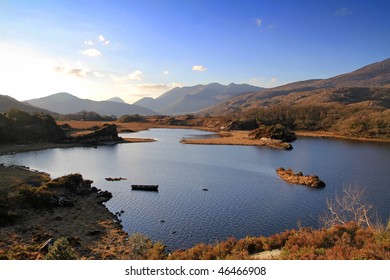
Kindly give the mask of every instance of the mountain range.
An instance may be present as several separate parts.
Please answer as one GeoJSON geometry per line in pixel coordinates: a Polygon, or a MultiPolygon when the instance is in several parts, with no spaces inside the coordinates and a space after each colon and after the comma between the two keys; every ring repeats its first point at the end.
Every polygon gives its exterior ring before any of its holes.
{"type": "Polygon", "coordinates": [[[341,104],[351,106],[366,106],[386,108],[390,109],[390,58],[386,60],[368,65],[355,71],[337,76],[327,79],[320,79],[301,81],[292,83],[277,87],[255,92],[240,95],[221,102],[215,106],[203,110],[200,114],[213,115],[235,114],[263,107],[267,107],[281,105],[306,105],[310,104],[320,105],[341,104]]]}
{"type": "Polygon", "coordinates": [[[118,98],[113,101],[95,101],[87,99],[81,99],[68,93],[62,92],[55,94],[49,96],[25,101],[28,104],[48,110],[62,114],[69,114],[76,113],[82,111],[92,111],[97,113],[101,115],[112,115],[121,116],[127,114],[152,115],[156,115],[156,112],[146,108],[137,105],[133,105],[122,102],[118,102],[118,98]]]}
{"type": "Polygon", "coordinates": [[[212,83],[210,84],[187,87],[175,88],[154,99],[149,97],[142,99],[133,104],[141,106],[165,115],[176,115],[180,114],[193,113],[217,104],[236,96],[251,92],[258,92],[264,89],[264,88],[254,86],[246,84],[236,84],[232,83],[226,86],[218,83],[212,83]]]}
{"type": "Polygon", "coordinates": [[[12,109],[17,109],[25,111],[31,113],[37,113],[41,112],[49,114],[53,114],[53,113],[47,110],[24,103],[17,100],[9,96],[5,95],[0,95],[0,113],[3,113],[8,111],[12,109]]]}
{"type": "Polygon", "coordinates": [[[68,114],[83,111],[93,111],[102,115],[112,115],[121,116],[126,114],[153,115],[159,114],[172,115],[195,113],[206,115],[215,115],[238,114],[258,108],[265,108],[275,106],[322,105],[342,104],[347,106],[368,107],[374,107],[382,109],[390,109],[390,58],[382,61],[368,65],[352,72],[325,79],[316,79],[296,82],[268,89],[244,84],[234,84],[224,85],[217,83],[176,88],[170,90],[156,98],[144,98],[131,105],[126,103],[122,99],[115,97],[105,101],[95,101],[87,99],[81,99],[68,93],[58,93],[46,97],[28,100],[24,102],[20,102],[6,95],[0,95],[0,112],[5,112],[12,108],[24,110],[31,113],[38,112],[68,114]]]}

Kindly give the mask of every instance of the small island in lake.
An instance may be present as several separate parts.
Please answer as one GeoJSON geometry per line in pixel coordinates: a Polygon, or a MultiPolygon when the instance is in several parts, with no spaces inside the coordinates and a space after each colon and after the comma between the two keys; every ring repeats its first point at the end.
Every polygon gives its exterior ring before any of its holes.
{"type": "Polygon", "coordinates": [[[265,146],[273,148],[285,150],[289,150],[293,149],[292,145],[289,143],[297,139],[294,133],[282,125],[278,124],[269,126],[261,124],[259,127],[249,132],[247,131],[236,130],[220,131],[219,134],[220,137],[214,138],[190,139],[182,139],[179,143],[186,144],[193,144],[216,145],[233,145],[256,146],[265,146]]]}
{"type": "Polygon", "coordinates": [[[289,183],[296,184],[304,185],[315,188],[320,188],[325,187],[325,183],[319,179],[319,177],[315,175],[306,175],[306,176],[301,172],[299,172],[295,174],[293,170],[291,169],[287,169],[286,171],[283,167],[279,167],[276,171],[279,177],[281,178],[285,181],[289,183]]]}

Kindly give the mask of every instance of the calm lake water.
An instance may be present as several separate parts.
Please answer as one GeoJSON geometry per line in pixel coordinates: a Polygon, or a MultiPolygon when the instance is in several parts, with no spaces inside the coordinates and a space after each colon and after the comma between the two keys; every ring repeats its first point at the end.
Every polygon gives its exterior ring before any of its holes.
{"type": "Polygon", "coordinates": [[[19,164],[50,173],[53,178],[75,172],[83,174],[84,178],[93,180],[96,187],[113,192],[113,197],[106,205],[113,212],[124,210],[122,217],[123,229],[129,233],[141,232],[156,241],[162,241],[170,249],[187,248],[199,242],[209,243],[223,240],[230,236],[240,238],[250,235],[268,235],[297,227],[297,223],[307,226],[319,227],[319,216],[325,211],[327,198],[331,198],[346,185],[358,185],[364,187],[367,201],[374,206],[384,221],[390,216],[390,145],[385,143],[368,143],[316,138],[301,138],[294,142],[292,151],[285,151],[262,147],[233,146],[185,145],[178,143],[184,137],[198,137],[209,133],[196,130],[174,129],[153,129],[148,131],[120,135],[124,137],[151,137],[159,141],[151,143],[124,144],[94,148],[75,148],[47,150],[0,157],[0,162],[8,164],[19,164]],[[291,168],[295,171],[301,171],[305,174],[316,174],[327,184],[324,189],[311,189],[304,186],[287,184],[277,177],[275,169],[279,167],[291,168]],[[159,192],[131,191],[131,184],[159,184],[159,192]],[[127,181],[111,182],[105,181],[104,177],[126,177],[127,181]],[[209,191],[201,191],[205,187],[209,191]]]}

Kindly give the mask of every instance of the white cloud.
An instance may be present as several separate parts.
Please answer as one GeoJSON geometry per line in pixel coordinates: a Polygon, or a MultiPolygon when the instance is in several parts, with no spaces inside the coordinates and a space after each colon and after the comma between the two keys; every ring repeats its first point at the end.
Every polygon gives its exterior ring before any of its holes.
{"type": "Polygon", "coordinates": [[[194,65],[192,68],[193,71],[199,71],[204,72],[202,71],[207,71],[207,68],[205,66],[201,65],[194,65]]]}
{"type": "Polygon", "coordinates": [[[90,40],[87,40],[83,42],[85,43],[83,44],[91,46],[95,44],[90,40]]]}
{"type": "Polygon", "coordinates": [[[82,54],[88,56],[93,57],[102,55],[100,54],[102,53],[98,50],[94,48],[91,48],[81,51],[82,54]]]}
{"type": "Polygon", "coordinates": [[[107,40],[106,39],[103,35],[99,35],[98,38],[98,40],[104,44],[104,45],[108,45],[110,42],[111,41],[107,40]]]}
{"type": "Polygon", "coordinates": [[[344,7],[339,9],[332,15],[337,16],[345,16],[350,15],[352,14],[352,10],[351,10],[347,8],[344,7]]]}
{"type": "Polygon", "coordinates": [[[168,75],[169,73],[169,71],[168,70],[164,70],[163,73],[164,75],[168,75]]]}
{"type": "Polygon", "coordinates": [[[93,72],[93,75],[98,78],[102,78],[106,76],[102,73],[98,72],[94,71],[96,72],[93,72]]]}
{"type": "Polygon", "coordinates": [[[124,82],[132,80],[142,80],[143,74],[141,70],[135,70],[135,71],[125,76],[118,76],[111,74],[111,78],[112,78],[114,82],[124,82]]]}
{"type": "Polygon", "coordinates": [[[262,23],[263,20],[261,18],[257,18],[255,21],[257,26],[261,27],[262,23]]]}

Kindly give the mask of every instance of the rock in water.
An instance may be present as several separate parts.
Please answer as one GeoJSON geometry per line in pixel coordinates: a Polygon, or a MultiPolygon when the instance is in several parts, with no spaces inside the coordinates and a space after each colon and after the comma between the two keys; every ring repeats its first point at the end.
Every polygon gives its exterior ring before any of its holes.
{"type": "Polygon", "coordinates": [[[281,167],[276,170],[276,171],[279,177],[281,178],[285,181],[289,183],[296,184],[304,185],[315,188],[321,188],[325,186],[325,183],[319,179],[319,177],[315,175],[308,175],[306,176],[301,172],[294,174],[294,170],[290,169],[285,170],[285,169],[281,167]]]}

